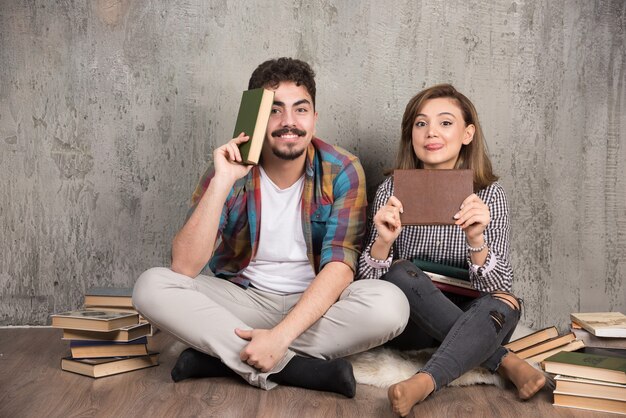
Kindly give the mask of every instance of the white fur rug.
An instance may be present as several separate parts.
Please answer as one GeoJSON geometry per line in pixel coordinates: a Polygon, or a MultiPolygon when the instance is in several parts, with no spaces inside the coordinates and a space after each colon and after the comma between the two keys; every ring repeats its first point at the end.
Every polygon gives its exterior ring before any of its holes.
{"type": "MultiPolygon", "coordinates": [[[[353,364],[355,378],[358,383],[384,388],[413,376],[428,360],[435,349],[429,349],[405,351],[382,347],[378,347],[346,358],[353,364]]],[[[493,374],[483,368],[476,368],[461,376],[450,384],[450,386],[465,386],[477,384],[489,384],[504,387],[504,380],[497,374],[493,374]]],[[[519,323],[511,339],[511,341],[529,334],[534,330],[520,324],[519,323]]]]}
{"type": "MultiPolygon", "coordinates": [[[[378,347],[346,358],[352,363],[356,381],[360,384],[366,384],[378,387],[386,388],[393,384],[404,380],[417,373],[419,369],[423,367],[435,350],[430,349],[403,351],[382,347],[378,347]]],[[[504,387],[504,380],[497,374],[493,374],[483,368],[475,368],[452,382],[449,386],[465,386],[477,384],[489,384],[504,387]]],[[[183,343],[176,341],[165,351],[176,358],[186,347],[183,343]]],[[[511,339],[513,340],[529,334],[534,331],[519,323],[511,339]]]]}

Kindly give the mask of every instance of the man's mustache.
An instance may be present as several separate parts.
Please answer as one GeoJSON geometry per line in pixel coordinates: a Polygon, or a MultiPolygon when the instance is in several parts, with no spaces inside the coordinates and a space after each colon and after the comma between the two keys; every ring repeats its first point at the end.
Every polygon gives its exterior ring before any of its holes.
{"type": "Polygon", "coordinates": [[[306,131],[295,128],[282,128],[272,132],[271,135],[273,137],[278,137],[289,133],[294,134],[300,136],[304,136],[306,135],[306,131]]]}

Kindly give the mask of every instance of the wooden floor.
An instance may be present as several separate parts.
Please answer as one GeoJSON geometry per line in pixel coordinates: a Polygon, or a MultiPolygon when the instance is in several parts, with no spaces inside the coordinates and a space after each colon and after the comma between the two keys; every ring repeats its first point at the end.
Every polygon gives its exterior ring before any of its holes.
{"type": "MultiPolygon", "coordinates": [[[[167,349],[173,342],[169,336],[159,333],[152,340],[150,348],[161,351],[160,366],[152,368],[99,379],[94,379],[62,371],[60,367],[60,359],[68,354],[68,344],[60,339],[62,331],[48,328],[14,329],[0,329],[0,417],[190,417],[299,417],[349,417],[354,418],[377,417],[393,417],[386,396],[386,390],[359,384],[355,399],[347,399],[337,395],[288,387],[279,387],[270,391],[254,388],[242,381],[227,378],[189,380],[174,384],[170,379],[169,372],[175,361],[173,354],[168,354],[167,349]]],[[[411,417],[599,417],[604,414],[551,406],[551,392],[541,392],[530,401],[522,402],[518,401],[512,388],[504,390],[491,386],[472,386],[463,388],[445,388],[414,408],[411,417]]]]}

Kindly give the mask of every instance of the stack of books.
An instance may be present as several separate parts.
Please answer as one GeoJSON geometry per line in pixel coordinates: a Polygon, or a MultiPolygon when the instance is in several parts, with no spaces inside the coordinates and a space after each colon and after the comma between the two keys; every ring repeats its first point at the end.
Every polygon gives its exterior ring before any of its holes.
{"type": "Polygon", "coordinates": [[[540,330],[511,342],[505,345],[506,348],[513,352],[519,357],[530,363],[537,363],[554,354],[563,351],[572,351],[577,350],[585,346],[584,341],[576,339],[576,335],[572,332],[560,335],[555,325],[540,330]]]}
{"type": "Polygon", "coordinates": [[[85,297],[85,307],[80,310],[61,313],[52,315],[52,327],[63,329],[63,340],[69,340],[71,355],[61,360],[61,369],[96,378],[158,365],[158,353],[149,351],[147,338],[153,334],[153,329],[147,321],[141,320],[139,315],[132,306],[132,289],[97,288],[88,290],[85,297]]]}
{"type": "Polygon", "coordinates": [[[573,352],[561,352],[547,358],[542,362],[542,366],[546,372],[555,374],[554,405],[559,406],[613,413],[626,414],[626,350],[609,348],[586,347],[573,352]]]}
{"type": "Polygon", "coordinates": [[[427,275],[428,275],[435,286],[443,292],[451,293],[466,296],[472,298],[477,298],[480,294],[478,290],[474,288],[469,279],[469,270],[457,267],[445,265],[420,259],[414,259],[413,263],[427,275]]]}

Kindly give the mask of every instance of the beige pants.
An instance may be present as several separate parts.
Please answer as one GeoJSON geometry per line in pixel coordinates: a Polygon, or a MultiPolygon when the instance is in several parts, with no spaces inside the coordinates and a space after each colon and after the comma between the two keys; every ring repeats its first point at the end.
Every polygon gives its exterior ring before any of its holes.
{"type": "Polygon", "coordinates": [[[273,388],[277,384],[267,379],[269,375],[279,372],[296,355],[328,359],[346,356],[380,345],[401,333],[407,324],[409,313],[409,307],[405,295],[394,285],[380,280],[364,280],[353,282],[344,290],[339,299],[321,318],[295,340],[285,356],[271,371],[264,373],[241,361],[238,355],[248,342],[236,336],[233,329],[270,329],[284,319],[303,294],[277,295],[252,288],[244,289],[226,280],[200,274],[195,280],[165,268],[153,268],[143,273],[136,282],[133,294],[133,302],[137,310],[158,328],[171,334],[184,343],[198,350],[218,358],[252,385],[267,389],[273,388]]]}

